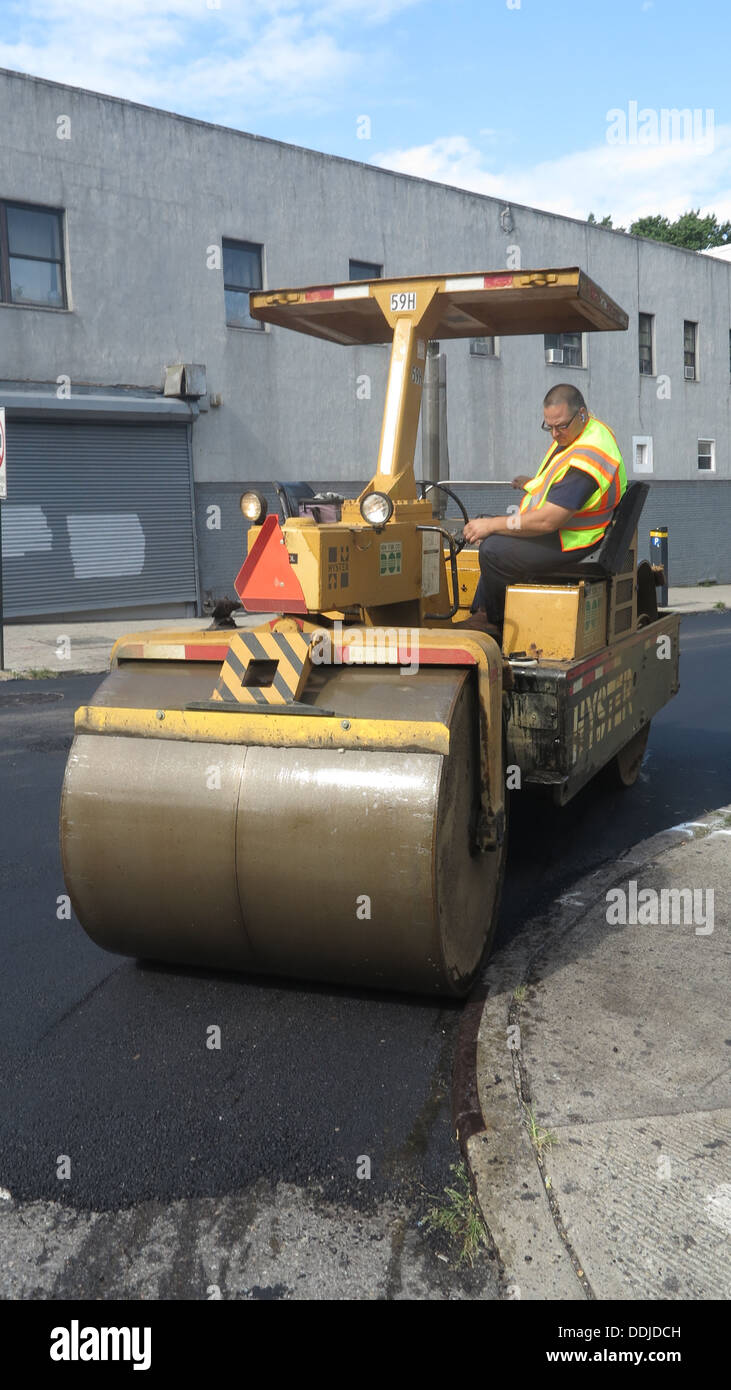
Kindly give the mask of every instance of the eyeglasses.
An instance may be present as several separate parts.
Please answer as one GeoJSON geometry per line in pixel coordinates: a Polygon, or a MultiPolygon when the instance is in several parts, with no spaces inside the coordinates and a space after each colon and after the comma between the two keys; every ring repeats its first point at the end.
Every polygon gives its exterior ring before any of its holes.
{"type": "Polygon", "coordinates": [[[554,433],[555,432],[563,432],[567,430],[573,422],[573,421],[580,412],[578,409],[568,422],[558,425],[550,425],[544,420],[542,423],[541,427],[543,431],[554,433]]]}

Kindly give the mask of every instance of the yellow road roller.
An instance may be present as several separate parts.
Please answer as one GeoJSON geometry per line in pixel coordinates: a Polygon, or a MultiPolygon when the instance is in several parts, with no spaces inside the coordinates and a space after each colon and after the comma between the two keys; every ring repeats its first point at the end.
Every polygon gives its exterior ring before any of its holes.
{"type": "Polygon", "coordinates": [[[571,268],[419,277],[257,292],[250,296],[254,318],[342,344],[392,344],[377,467],[362,495],[268,514],[260,496],[245,493],[241,508],[252,523],[236,589],[244,609],[261,616],[258,625],[226,631],[161,631],[125,636],[113,648],[110,673],[88,705],[78,710],[62,795],[61,838],[65,879],[78,919],[95,942],[111,951],[158,960],[424,993],[462,995],[468,990],[495,930],[506,850],[506,788],[544,782],[563,803],[608,763],[625,786],[637,777],[651,717],[678,689],[678,617],[658,611],[653,574],[637,561],[637,521],[644,497],[642,485],[630,485],[595,556],[539,585],[516,585],[508,591],[502,651],[492,637],[454,625],[469,607],[478,575],[476,550],[463,549],[415,481],[413,464],[428,341],[461,337],[627,329],[627,315],[580,270],[571,268]]]}

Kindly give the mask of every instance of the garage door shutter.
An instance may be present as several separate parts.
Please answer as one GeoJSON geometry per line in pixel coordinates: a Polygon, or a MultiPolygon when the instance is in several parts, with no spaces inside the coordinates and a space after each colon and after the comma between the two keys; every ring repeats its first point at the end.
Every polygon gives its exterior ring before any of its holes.
{"type": "Polygon", "coordinates": [[[7,616],[31,616],[142,604],[186,602],[196,600],[195,556],[187,424],[7,420],[8,498],[2,505],[4,606],[7,616]]]}

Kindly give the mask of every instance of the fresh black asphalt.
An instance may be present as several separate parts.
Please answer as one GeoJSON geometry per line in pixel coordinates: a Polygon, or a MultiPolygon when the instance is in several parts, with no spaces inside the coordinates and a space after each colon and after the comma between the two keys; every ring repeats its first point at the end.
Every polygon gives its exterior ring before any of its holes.
{"type": "MultiPolygon", "coordinates": [[[[109,955],[93,945],[75,921],[57,917],[57,900],[64,892],[58,845],[58,798],[76,707],[90,698],[100,676],[69,677],[0,683],[0,892],[3,962],[1,978],[0,1183],[18,1199],[48,1198],[82,1208],[115,1209],[146,1199],[229,1194],[262,1177],[305,1185],[327,1198],[367,1204],[386,1194],[411,1199],[442,1190],[457,1154],[451,1122],[450,1078],[462,1005],[155,966],[109,955]],[[207,1029],[214,1023],[221,1028],[221,1050],[206,1048],[207,1029]],[[71,1160],[71,1178],[59,1181],[56,1164],[62,1154],[71,1160]],[[370,1159],[371,1181],[356,1177],[362,1158],[370,1159]]],[[[582,874],[654,832],[731,801],[731,612],[691,616],[682,622],[681,693],[655,720],[640,780],[631,791],[610,792],[591,785],[562,811],[527,791],[513,796],[509,853],[498,946],[582,874]]]]}

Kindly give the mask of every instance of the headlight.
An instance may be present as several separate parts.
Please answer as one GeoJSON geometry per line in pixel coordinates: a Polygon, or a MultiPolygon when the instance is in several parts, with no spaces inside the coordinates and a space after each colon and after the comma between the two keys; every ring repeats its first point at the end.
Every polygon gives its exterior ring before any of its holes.
{"type": "Polygon", "coordinates": [[[393,514],[394,508],[393,502],[388,495],[378,492],[371,492],[364,497],[360,504],[361,514],[366,522],[375,527],[380,527],[385,525],[393,514]]]}
{"type": "Polygon", "coordinates": [[[243,494],[240,499],[240,509],[244,517],[251,522],[257,524],[263,521],[267,514],[267,502],[261,495],[254,491],[250,491],[243,494]]]}

